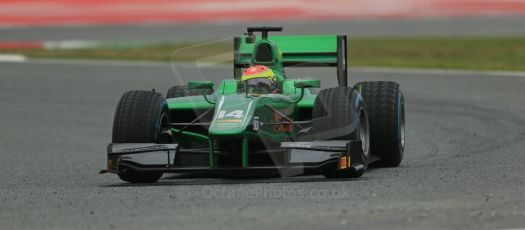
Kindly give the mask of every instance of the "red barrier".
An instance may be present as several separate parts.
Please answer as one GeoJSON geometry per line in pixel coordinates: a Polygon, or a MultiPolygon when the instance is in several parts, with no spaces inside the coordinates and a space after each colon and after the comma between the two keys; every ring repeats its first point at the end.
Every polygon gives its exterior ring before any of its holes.
{"type": "Polygon", "coordinates": [[[525,0],[374,0],[261,0],[255,1],[233,0],[203,0],[199,1],[191,0],[0,0],[0,26],[27,26],[60,25],[122,24],[149,23],[201,23],[255,21],[322,20],[341,20],[359,18],[411,18],[450,17],[525,14],[525,0]]]}

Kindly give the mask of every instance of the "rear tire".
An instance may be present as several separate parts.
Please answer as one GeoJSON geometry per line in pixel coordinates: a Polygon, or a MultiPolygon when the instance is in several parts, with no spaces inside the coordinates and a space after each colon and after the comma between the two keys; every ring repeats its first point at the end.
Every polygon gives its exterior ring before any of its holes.
{"type": "MultiPolygon", "coordinates": [[[[369,155],[369,143],[368,120],[365,105],[362,98],[357,91],[352,88],[342,87],[322,89],[318,94],[313,109],[313,125],[312,130],[314,140],[361,140],[363,144],[363,156],[365,169],[366,168],[369,155]]],[[[340,170],[336,167],[331,166],[321,170],[322,174],[327,178],[355,178],[359,177],[363,174],[364,170],[359,171],[347,170],[340,170]]]]}
{"type": "Polygon", "coordinates": [[[377,164],[378,166],[389,167],[395,167],[399,166],[403,158],[405,145],[405,110],[403,94],[398,83],[386,81],[372,81],[368,82],[361,82],[355,85],[359,89],[367,106],[370,124],[371,144],[371,153],[380,156],[381,160],[377,164]]]}
{"type": "Polygon", "coordinates": [[[187,86],[179,86],[177,85],[170,88],[167,93],[166,96],[167,99],[172,98],[184,97],[189,96],[208,95],[213,93],[213,90],[209,89],[190,89],[189,90],[187,86]]]}
{"type": "MultiPolygon", "coordinates": [[[[162,128],[169,123],[168,110],[166,102],[163,96],[159,93],[151,91],[129,91],[124,94],[120,100],[115,113],[112,138],[112,143],[159,143],[163,139],[162,128]]],[[[159,180],[163,173],[138,172],[129,168],[119,168],[118,176],[124,181],[134,183],[153,183],[159,180]]]]}

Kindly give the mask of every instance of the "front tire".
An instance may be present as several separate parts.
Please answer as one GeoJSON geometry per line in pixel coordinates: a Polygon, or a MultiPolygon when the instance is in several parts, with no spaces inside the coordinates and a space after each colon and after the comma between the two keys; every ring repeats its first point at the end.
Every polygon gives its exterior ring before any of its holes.
{"type": "MultiPolygon", "coordinates": [[[[313,125],[312,130],[315,140],[361,140],[362,142],[364,165],[366,169],[369,158],[369,129],[367,113],[363,100],[357,91],[351,88],[342,87],[322,89],[317,96],[313,109],[313,125]]],[[[321,170],[322,174],[327,178],[355,178],[359,177],[363,174],[364,170],[355,171],[353,170],[340,170],[336,167],[331,166],[321,170]]]]}
{"type": "Polygon", "coordinates": [[[368,113],[370,121],[371,139],[371,153],[380,156],[381,158],[377,165],[387,167],[395,167],[399,166],[403,159],[405,146],[405,107],[404,98],[398,83],[386,81],[372,81],[368,82],[361,82],[355,85],[359,89],[363,97],[368,109],[368,113]]]}
{"type": "MultiPolygon", "coordinates": [[[[166,102],[163,96],[159,93],[151,91],[138,91],[129,91],[125,93],[120,100],[115,113],[112,138],[112,143],[158,143],[164,141],[163,128],[169,123],[168,110],[166,102]]],[[[153,183],[159,180],[163,173],[143,172],[138,172],[129,168],[119,168],[118,176],[124,181],[134,183],[153,183]]]]}

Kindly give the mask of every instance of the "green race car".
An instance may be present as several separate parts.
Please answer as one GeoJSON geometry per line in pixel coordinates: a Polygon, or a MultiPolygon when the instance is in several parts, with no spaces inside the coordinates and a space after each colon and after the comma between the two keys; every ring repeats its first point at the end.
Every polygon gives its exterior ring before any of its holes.
{"type": "Polygon", "coordinates": [[[270,31],[281,31],[283,27],[249,27],[245,35],[234,38],[234,75],[232,79],[223,80],[215,89],[212,81],[191,81],[184,85],[170,88],[166,97],[156,91],[128,91],[121,98],[115,113],[112,138],[112,143],[107,146],[107,169],[100,171],[115,173],[124,181],[135,183],[150,183],[158,181],[164,173],[195,172],[225,173],[238,175],[267,174],[290,176],[309,174],[321,174],[328,178],[351,178],[360,177],[370,164],[389,167],[398,166],[402,161],[405,144],[404,125],[404,104],[403,95],[398,84],[394,82],[374,81],[362,82],[351,87],[347,87],[347,55],[346,36],[337,35],[287,36],[267,36],[270,31]],[[321,81],[310,79],[288,79],[285,73],[285,67],[313,67],[337,67],[338,87],[318,90],[321,81]],[[275,91],[255,92],[251,85],[241,80],[243,72],[251,66],[264,66],[274,73],[275,91]],[[260,36],[254,32],[261,32],[260,36]]]}

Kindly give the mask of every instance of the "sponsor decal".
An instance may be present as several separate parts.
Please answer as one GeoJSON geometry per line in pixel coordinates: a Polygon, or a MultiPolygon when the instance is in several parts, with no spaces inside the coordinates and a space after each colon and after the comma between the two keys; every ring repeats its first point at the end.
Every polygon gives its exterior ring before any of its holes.
{"type": "Polygon", "coordinates": [[[258,116],[254,116],[253,121],[253,129],[254,131],[258,131],[260,128],[260,121],[258,116]]]}
{"type": "Polygon", "coordinates": [[[220,125],[234,125],[242,122],[242,118],[244,117],[244,111],[242,110],[236,110],[229,112],[225,110],[220,110],[217,116],[216,123],[220,125]]]}
{"type": "MultiPolygon", "coordinates": [[[[274,132],[293,132],[293,124],[275,124],[273,128],[274,132]]],[[[277,113],[274,113],[274,123],[288,123],[289,121],[284,118],[277,113]]]]}
{"type": "Polygon", "coordinates": [[[217,121],[219,123],[239,123],[242,121],[239,119],[222,119],[217,121]]]}

